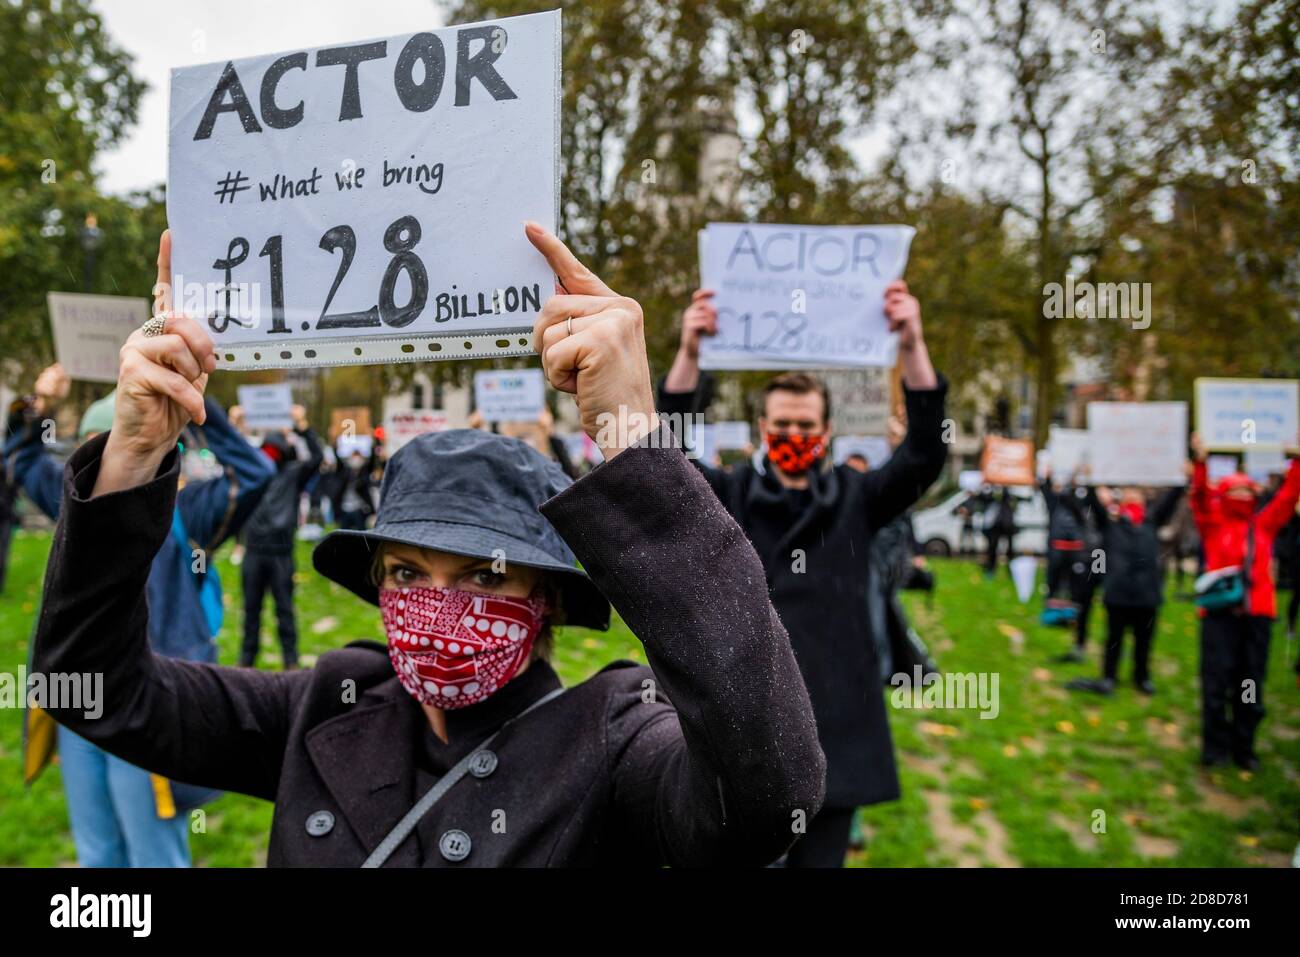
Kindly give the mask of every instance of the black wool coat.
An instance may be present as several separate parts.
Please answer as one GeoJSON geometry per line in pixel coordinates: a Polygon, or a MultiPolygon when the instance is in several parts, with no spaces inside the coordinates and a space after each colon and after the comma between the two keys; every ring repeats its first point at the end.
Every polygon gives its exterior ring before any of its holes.
{"type": "MultiPolygon", "coordinates": [[[[900,791],[868,605],[870,581],[869,552],[873,535],[910,507],[940,475],[948,453],[942,430],[947,383],[941,376],[937,389],[905,391],[909,432],[884,466],[861,473],[843,465],[810,473],[811,499],[795,519],[783,504],[784,491],[766,462],[762,470],[747,462],[727,472],[697,464],[724,505],[754,542],[770,543],[760,554],[771,599],[789,635],[810,695],[828,768],[826,807],[848,807],[894,800],[900,791]]],[[[660,388],[659,410],[679,414],[699,411],[696,393],[669,393],[660,388]]]]}
{"type": "Polygon", "coordinates": [[[1111,516],[1098,500],[1093,489],[1088,489],[1088,502],[1102,532],[1106,571],[1103,598],[1105,604],[1120,607],[1156,608],[1163,603],[1164,582],[1163,567],[1160,561],[1159,529],[1171,519],[1184,490],[1177,487],[1166,490],[1146,512],[1143,522],[1136,524],[1121,516],[1111,516]]]}
{"type": "MultiPolygon", "coordinates": [[[[651,667],[617,663],[511,724],[493,744],[495,770],[457,783],[389,859],[387,866],[762,865],[781,855],[822,801],[825,770],[810,703],[784,630],[765,593],[761,565],[748,541],[683,455],[664,439],[662,448],[632,447],[541,506],[644,647],[651,667]]],[[[55,718],[107,750],[153,773],[275,801],[268,857],[270,866],[358,866],[442,771],[559,683],[549,666],[538,660],[487,702],[447,712],[448,745],[430,746],[427,720],[415,700],[401,688],[381,644],[364,642],[324,654],[312,670],[275,673],[166,659],[150,653],[146,635],[149,614],[144,589],[151,559],[168,532],[179,466],[174,452],[146,485],[91,499],[105,436],[81,447],[69,462],[34,651],[34,668],[44,672],[103,672],[103,716],[90,721],[79,711],[52,709],[55,718]]]]}

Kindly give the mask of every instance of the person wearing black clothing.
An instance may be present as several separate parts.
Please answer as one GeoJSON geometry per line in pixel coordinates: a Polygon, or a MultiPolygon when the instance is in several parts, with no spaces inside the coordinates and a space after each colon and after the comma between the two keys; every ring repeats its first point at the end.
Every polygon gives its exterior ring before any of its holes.
{"type": "Polygon", "coordinates": [[[1164,583],[1157,532],[1171,517],[1183,492],[1182,486],[1168,489],[1149,510],[1141,489],[1128,487],[1117,501],[1107,494],[1107,501],[1103,502],[1096,489],[1089,489],[1089,502],[1102,527],[1104,552],[1107,566],[1103,598],[1107,613],[1107,638],[1103,660],[1102,678],[1098,681],[1080,679],[1070,684],[1071,688],[1111,694],[1117,682],[1124,632],[1131,629],[1134,635],[1133,680],[1138,690],[1147,695],[1154,694],[1155,688],[1150,678],[1149,660],[1155,632],[1159,606],[1163,603],[1164,583]]]}
{"type": "Polygon", "coordinates": [[[1050,469],[1039,485],[1047,508],[1049,520],[1048,534],[1047,599],[1056,599],[1060,592],[1069,590],[1071,567],[1085,547],[1076,509],[1072,507],[1073,488],[1069,486],[1059,488],[1053,484],[1050,469]]]}
{"type": "Polygon", "coordinates": [[[373,453],[369,458],[354,450],[345,458],[341,456],[334,478],[331,495],[333,512],[336,522],[340,528],[351,530],[364,529],[369,517],[375,513],[372,496],[374,486],[372,475],[375,462],[373,453]]]}
{"type": "MultiPolygon", "coordinates": [[[[768,592],[787,629],[813,704],[821,745],[828,762],[825,808],[785,858],[787,867],[842,866],[855,807],[898,799],[900,791],[868,601],[871,542],[876,533],[913,504],[938,477],[948,456],[942,428],[947,383],[934,371],[922,336],[920,306],[901,281],[886,290],[886,316],[900,334],[900,357],[908,426],[906,437],[884,466],[861,473],[845,465],[832,467],[825,457],[833,416],[824,384],[810,375],[789,372],[768,382],[759,428],[765,439],[766,455],[726,471],[694,462],[753,544],[763,564],[768,592]]],[[[700,336],[716,333],[716,314],[709,290],[698,290],[683,315],[680,347],[672,368],[659,387],[659,412],[680,415],[702,411],[713,385],[698,363],[700,336]]]]}
{"type": "Polygon", "coordinates": [[[1104,557],[1102,525],[1099,516],[1101,506],[1095,506],[1086,486],[1074,486],[1060,502],[1072,511],[1083,542],[1083,549],[1077,553],[1070,567],[1070,595],[1076,609],[1074,646],[1060,660],[1077,663],[1084,661],[1091,613],[1097,592],[1103,588],[1106,578],[1106,564],[1104,557]]]}
{"type": "Polygon", "coordinates": [[[0,439],[0,505],[0,593],[4,591],[13,530],[18,526],[17,502],[19,486],[14,476],[8,450],[10,438],[26,427],[26,414],[29,408],[29,400],[19,399],[12,404],[6,415],[4,432],[0,439]]]}
{"type": "Polygon", "coordinates": [[[190,415],[203,415],[202,392],[216,361],[208,332],[196,320],[169,316],[161,337],[135,332],[125,347],[114,428],[77,451],[64,474],[62,522],[49,561],[43,612],[33,646],[37,672],[102,674],[101,715],[57,707],[52,714],[109,751],[152,770],[276,802],[267,857],[269,866],[762,866],[779,856],[823,803],[825,766],[808,697],[782,623],[763,588],[762,565],[744,535],[656,418],[640,305],[611,291],[542,226],[525,227],[567,293],[549,298],[534,328],[534,341],[550,384],[577,395],[585,431],[600,445],[606,461],[574,484],[543,456],[519,441],[466,429],[421,435],[400,450],[388,466],[375,529],[332,532],[312,555],[317,572],[378,607],[388,645],[364,640],[322,655],[314,668],[277,673],[172,660],[150,653],[145,634],[153,609],[142,597],[150,558],[166,535],[177,478],[176,437],[190,415]],[[611,604],[643,645],[649,667],[622,660],[566,690],[548,662],[552,625],[608,628],[611,604]],[[601,429],[607,415],[627,415],[628,429],[601,429]]]}
{"type": "Polygon", "coordinates": [[[1015,499],[1009,489],[1004,487],[996,500],[990,499],[991,503],[983,512],[983,528],[987,544],[986,566],[985,571],[987,577],[992,577],[996,572],[1001,544],[1005,541],[1008,563],[1014,556],[1014,538],[1018,530],[1015,523],[1015,499]]]}
{"type": "Polygon", "coordinates": [[[241,568],[244,603],[244,631],[240,662],[242,667],[255,667],[259,648],[261,613],[265,593],[269,587],[273,599],[284,668],[288,670],[298,666],[297,628],[293,599],[295,566],[294,547],[301,497],[308,481],[317,474],[323,459],[323,446],[307,422],[305,411],[301,406],[294,406],[295,434],[306,444],[309,459],[299,460],[293,444],[280,432],[270,433],[263,442],[262,451],[275,463],[277,472],[244,528],[243,539],[245,553],[241,568]]]}

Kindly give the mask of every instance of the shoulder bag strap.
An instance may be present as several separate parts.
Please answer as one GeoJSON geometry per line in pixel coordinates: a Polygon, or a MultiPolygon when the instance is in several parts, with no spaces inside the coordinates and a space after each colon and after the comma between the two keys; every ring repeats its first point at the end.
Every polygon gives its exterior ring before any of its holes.
{"type": "Polygon", "coordinates": [[[406,839],[422,817],[467,773],[472,760],[478,752],[488,747],[506,728],[526,715],[562,694],[565,688],[557,688],[547,694],[514,717],[476,747],[472,749],[431,787],[386,836],[360,867],[365,868],[380,868],[394,850],[406,839]]]}

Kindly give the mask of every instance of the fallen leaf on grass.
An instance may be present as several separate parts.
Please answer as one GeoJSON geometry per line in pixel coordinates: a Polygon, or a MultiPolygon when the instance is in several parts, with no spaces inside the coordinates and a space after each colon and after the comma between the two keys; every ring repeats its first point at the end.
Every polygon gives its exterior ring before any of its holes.
{"type": "Polygon", "coordinates": [[[1056,729],[1060,732],[1066,734],[1071,734],[1074,732],[1075,728],[1074,724],[1067,720],[1063,720],[1056,723],[1056,729]]]}
{"type": "Polygon", "coordinates": [[[924,733],[935,736],[956,737],[958,734],[958,729],[954,726],[934,722],[924,721],[919,724],[919,729],[924,733]]]}
{"type": "Polygon", "coordinates": [[[1002,754],[1009,758],[1013,758],[1017,756],[1019,750],[1012,744],[1005,744],[1002,749],[1002,754]]]}

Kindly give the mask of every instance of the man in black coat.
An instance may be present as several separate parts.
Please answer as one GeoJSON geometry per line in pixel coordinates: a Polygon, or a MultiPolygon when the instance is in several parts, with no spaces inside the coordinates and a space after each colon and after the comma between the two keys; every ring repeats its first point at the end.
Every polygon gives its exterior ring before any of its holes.
{"type": "Polygon", "coordinates": [[[241,569],[244,604],[244,633],[240,659],[241,667],[255,666],[260,642],[261,610],[268,587],[273,597],[284,669],[298,667],[298,649],[296,619],[293,601],[295,565],[294,548],[301,496],[309,480],[318,473],[323,457],[323,446],[307,422],[305,409],[297,404],[293,409],[296,436],[307,446],[308,458],[300,459],[294,446],[282,432],[267,434],[261,449],[275,463],[277,472],[245,526],[242,538],[246,549],[241,569]]]}
{"type": "MultiPolygon", "coordinates": [[[[900,791],[868,607],[870,543],[874,534],[915,502],[940,474],[948,451],[943,439],[945,381],[934,372],[922,335],[919,304],[898,281],[886,292],[886,314],[899,340],[908,425],[907,436],[885,465],[862,474],[846,466],[831,467],[823,455],[829,444],[831,419],[827,390],[820,380],[798,372],[779,376],[768,383],[759,427],[767,443],[767,456],[726,472],[695,463],[754,545],[764,566],[769,594],[786,627],[811,698],[828,769],[825,807],[787,856],[787,866],[841,866],[855,807],[897,799],[900,791]]],[[[671,370],[661,385],[658,404],[661,414],[702,413],[712,384],[698,369],[699,337],[716,332],[716,314],[709,291],[701,289],[683,315],[682,342],[671,370]]]]}

